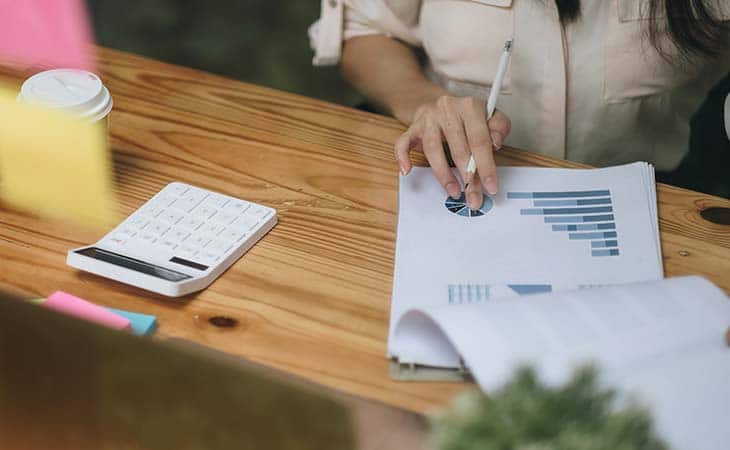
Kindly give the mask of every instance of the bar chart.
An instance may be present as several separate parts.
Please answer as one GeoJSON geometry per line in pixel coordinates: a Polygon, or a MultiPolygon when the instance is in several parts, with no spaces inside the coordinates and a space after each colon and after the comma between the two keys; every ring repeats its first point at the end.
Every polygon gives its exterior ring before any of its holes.
{"type": "Polygon", "coordinates": [[[620,255],[619,245],[610,190],[586,190],[582,191],[533,192],[507,192],[507,198],[514,200],[526,200],[531,202],[531,208],[520,208],[520,216],[541,216],[544,223],[549,225],[552,231],[567,234],[567,241],[590,241],[588,248],[592,257],[608,257],[620,255]]]}
{"type": "Polygon", "coordinates": [[[494,286],[490,284],[477,284],[466,283],[462,284],[448,284],[448,300],[449,304],[461,304],[482,303],[494,297],[500,297],[506,295],[526,295],[552,292],[552,285],[548,284],[509,284],[505,286],[510,289],[506,292],[503,288],[504,285],[494,286]]]}

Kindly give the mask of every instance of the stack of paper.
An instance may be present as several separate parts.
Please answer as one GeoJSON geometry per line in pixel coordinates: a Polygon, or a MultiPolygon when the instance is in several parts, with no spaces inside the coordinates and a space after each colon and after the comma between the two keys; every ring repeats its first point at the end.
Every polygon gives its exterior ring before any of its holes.
{"type": "Polygon", "coordinates": [[[564,383],[577,366],[588,362],[598,365],[604,382],[651,408],[660,434],[677,450],[724,450],[730,440],[730,430],[726,422],[730,414],[730,352],[724,345],[723,333],[730,323],[730,302],[723,292],[704,279],[695,277],[663,280],[653,168],[644,162],[604,169],[584,170],[529,168],[499,168],[501,192],[474,212],[465,207],[462,199],[449,199],[428,169],[418,169],[401,180],[397,246],[388,353],[398,364],[392,364],[393,375],[402,379],[447,379],[468,371],[486,392],[500,387],[520,365],[533,365],[547,383],[564,383]]]}
{"type": "Polygon", "coordinates": [[[578,365],[589,362],[599,365],[604,383],[613,388],[621,388],[626,400],[632,399],[650,408],[660,434],[676,450],[725,450],[730,439],[730,429],[727,425],[730,409],[730,350],[724,344],[724,332],[730,322],[730,301],[720,289],[700,277],[687,277],[621,286],[528,296],[518,299],[497,299],[484,304],[416,308],[406,313],[396,327],[395,340],[405,342],[414,354],[438,356],[442,360],[458,360],[460,356],[480,386],[488,392],[501,386],[519,365],[534,365],[548,384],[563,384],[578,365]]]}
{"type": "Polygon", "coordinates": [[[404,312],[411,308],[448,305],[481,304],[495,298],[661,279],[663,275],[658,228],[654,168],[645,162],[609,168],[585,170],[540,168],[504,167],[499,169],[500,194],[487,199],[480,211],[471,211],[458,199],[448,199],[429,168],[416,168],[410,175],[401,178],[395,268],[388,355],[402,362],[441,367],[458,366],[458,359],[445,357],[435,352],[415,350],[405,342],[392,339],[394,327],[404,312]]]}

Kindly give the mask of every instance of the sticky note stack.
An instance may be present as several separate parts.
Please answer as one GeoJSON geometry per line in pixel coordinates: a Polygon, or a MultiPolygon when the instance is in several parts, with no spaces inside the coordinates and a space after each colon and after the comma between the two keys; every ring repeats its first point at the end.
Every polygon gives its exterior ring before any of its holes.
{"type": "Polygon", "coordinates": [[[93,59],[90,52],[93,41],[91,29],[83,0],[24,0],[2,2],[0,18],[0,65],[44,67],[65,67],[89,70],[93,70],[93,59]]]}
{"type": "Polygon", "coordinates": [[[119,330],[127,330],[137,335],[148,335],[155,331],[157,324],[155,316],[137,313],[111,308],[103,307],[62,291],[56,291],[47,298],[34,299],[33,302],[47,308],[85,320],[119,330]]]}
{"type": "Polygon", "coordinates": [[[29,104],[17,103],[13,94],[0,89],[0,199],[8,206],[42,216],[69,221],[93,227],[108,227],[116,223],[113,197],[111,159],[106,143],[106,136],[102,125],[80,120],[64,113],[29,104]]]}
{"type": "Polygon", "coordinates": [[[109,311],[127,319],[130,321],[130,331],[136,335],[148,335],[154,332],[157,326],[157,321],[155,316],[138,313],[112,308],[105,308],[109,311]]]}

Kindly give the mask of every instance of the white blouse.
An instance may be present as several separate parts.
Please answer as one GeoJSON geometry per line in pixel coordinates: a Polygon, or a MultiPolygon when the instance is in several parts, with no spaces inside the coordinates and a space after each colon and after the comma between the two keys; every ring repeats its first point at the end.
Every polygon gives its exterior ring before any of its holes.
{"type": "MultiPolygon", "coordinates": [[[[309,29],[315,65],[338,64],[343,40],[368,34],[386,34],[423,49],[427,57],[426,74],[454,95],[488,96],[504,42],[514,36],[513,53],[497,106],[512,119],[513,127],[505,145],[537,151],[556,157],[602,166],[642,160],[654,163],[659,170],[670,170],[676,167],[688,150],[690,119],[714,84],[730,71],[730,42],[726,54],[714,61],[696,58],[693,62],[666,62],[648,41],[648,0],[583,0],[581,20],[561,26],[555,1],[550,0],[322,0],[322,17],[309,29]]],[[[717,0],[716,15],[730,21],[730,0],[717,0]]],[[[669,42],[664,34],[661,41],[669,42]]]]}

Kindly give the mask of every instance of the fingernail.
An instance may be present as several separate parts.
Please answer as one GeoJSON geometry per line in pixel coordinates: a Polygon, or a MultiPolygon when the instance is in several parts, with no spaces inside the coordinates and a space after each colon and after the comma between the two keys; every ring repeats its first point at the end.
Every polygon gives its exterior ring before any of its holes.
{"type": "Polygon", "coordinates": [[[468,194],[467,204],[470,209],[477,209],[481,208],[483,201],[483,196],[478,193],[474,192],[472,192],[468,194]]]}
{"type": "Polygon", "coordinates": [[[449,195],[453,198],[457,198],[460,196],[461,192],[460,188],[457,183],[453,182],[451,182],[447,184],[446,189],[449,195]]]}
{"type": "Polygon", "coordinates": [[[400,174],[403,176],[407,175],[407,172],[401,165],[400,170],[400,174]]]}
{"type": "Polygon", "coordinates": [[[492,132],[491,135],[492,140],[495,150],[500,150],[502,147],[503,143],[501,134],[496,132],[492,132]]]}
{"type": "Polygon", "coordinates": [[[489,195],[496,195],[498,191],[497,183],[494,177],[489,176],[491,177],[486,177],[483,184],[489,195]]]}

